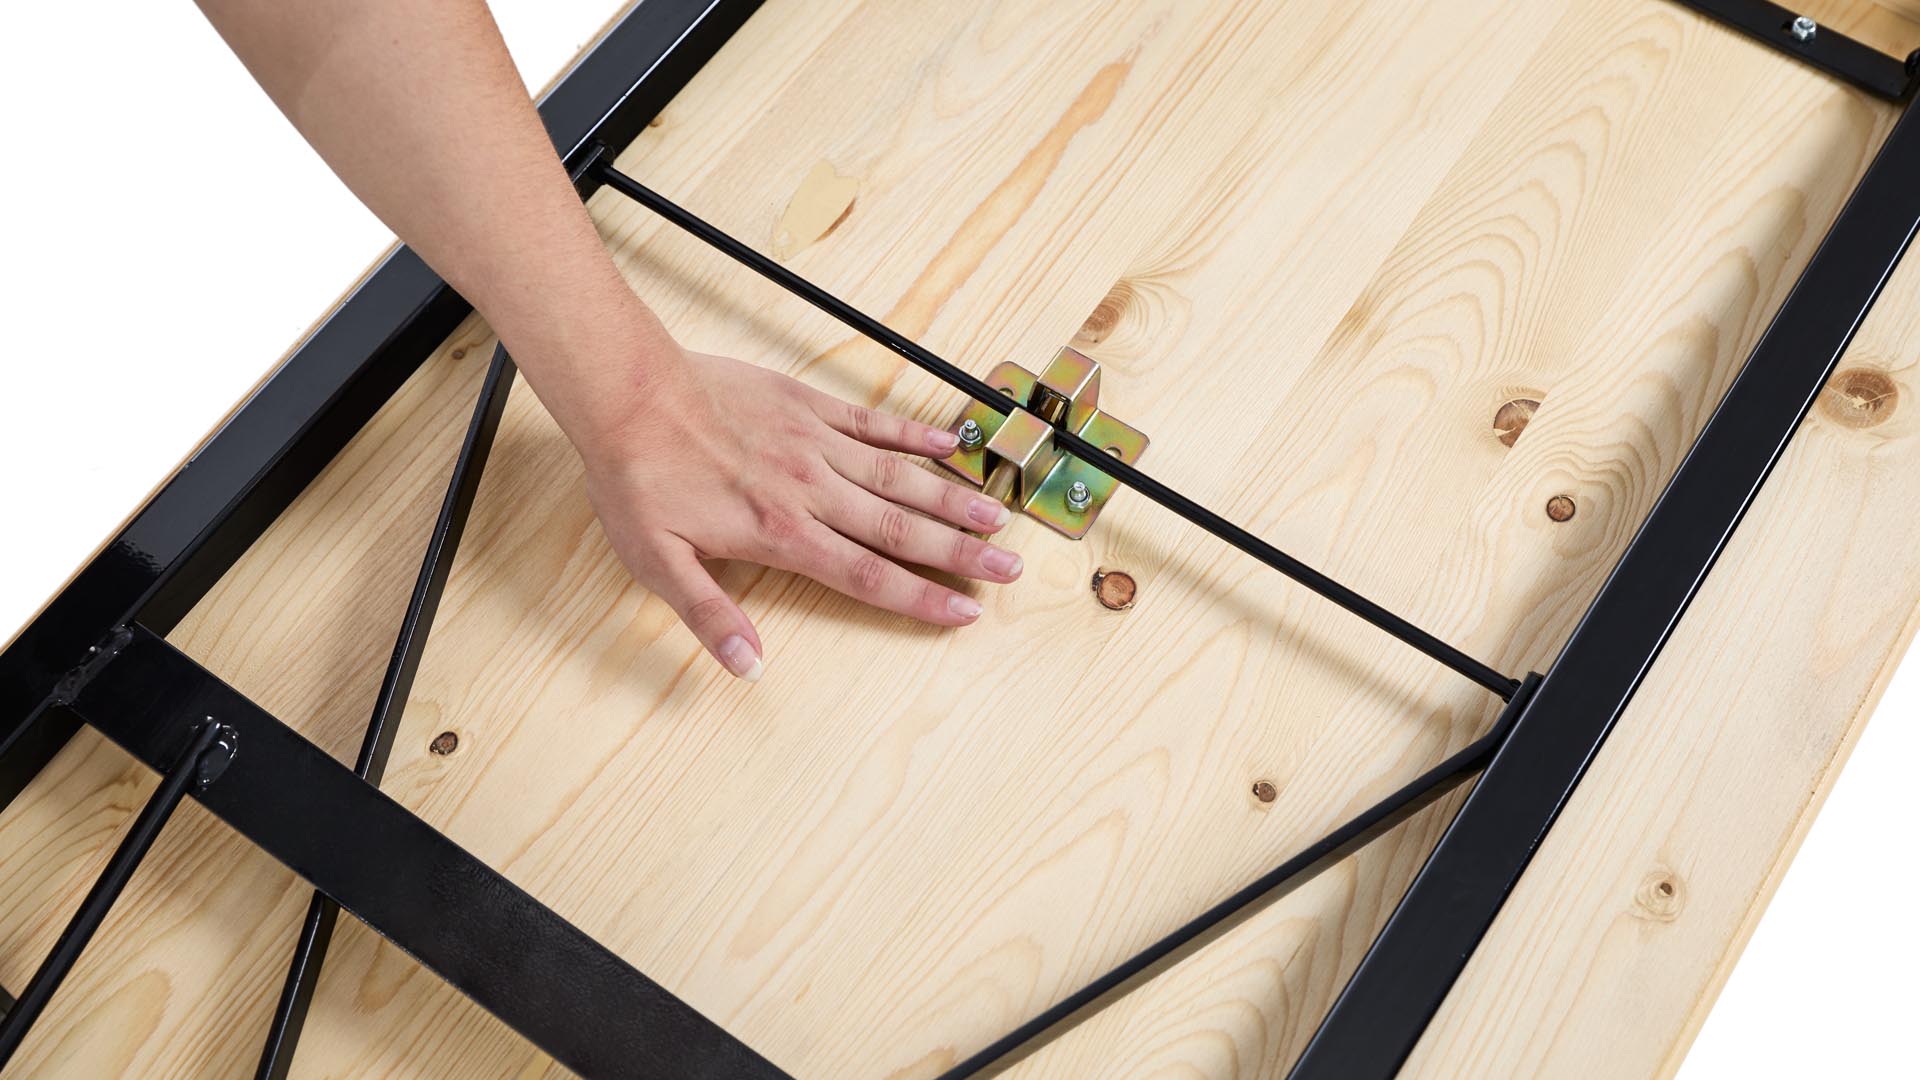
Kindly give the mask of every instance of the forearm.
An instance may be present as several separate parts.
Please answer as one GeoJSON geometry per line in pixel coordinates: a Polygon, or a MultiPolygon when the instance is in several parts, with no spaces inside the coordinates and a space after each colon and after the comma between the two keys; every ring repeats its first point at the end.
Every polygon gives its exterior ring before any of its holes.
{"type": "Polygon", "coordinates": [[[938,625],[967,626],[983,613],[980,602],[945,584],[917,577],[892,558],[984,581],[1009,583],[1022,572],[1017,555],[959,531],[1000,529],[1010,518],[1005,506],[924,470],[901,467],[895,452],[943,458],[959,445],[954,434],[850,404],[751,363],[683,351],[622,281],[558,161],[482,0],[198,0],[210,19],[281,108],[356,194],[487,318],[585,462],[585,488],[613,548],[637,579],[667,602],[730,673],[751,681],[762,672],[762,645],[750,621],[702,561],[744,558],[811,576],[864,602],[938,625]]]}
{"type": "Polygon", "coordinates": [[[622,401],[637,399],[636,383],[679,355],[670,337],[619,276],[566,176],[511,63],[491,16],[482,0],[199,0],[203,11],[286,115],[360,199],[483,314],[515,355],[538,393],[578,442],[584,429],[614,422],[622,401]]]}

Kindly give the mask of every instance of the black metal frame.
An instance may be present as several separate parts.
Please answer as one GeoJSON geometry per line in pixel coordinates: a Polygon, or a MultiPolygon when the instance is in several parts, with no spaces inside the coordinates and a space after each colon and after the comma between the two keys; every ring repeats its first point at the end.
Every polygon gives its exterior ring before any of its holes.
{"type": "MultiPolygon", "coordinates": [[[[403,247],[390,256],[0,655],[0,806],[33,779],[81,722],[94,727],[164,776],[162,783],[29,986],[0,1020],[0,1065],[12,1053],[182,797],[192,797],[316,887],[258,1068],[261,1077],[285,1076],[338,909],[350,911],[573,1070],[594,1077],[779,1077],[778,1068],[377,790],[379,780],[515,372],[510,358],[495,350],[354,768],[350,770],[169,645],[163,636],[467,314],[468,306],[403,247]]],[[[1491,731],[1337,830],[951,1070],[952,1078],[999,1070],[1232,928],[1315,873],[1470,778],[1480,779],[1298,1063],[1296,1077],[1388,1076],[1397,1071],[1554,821],[1920,226],[1920,120],[1904,115],[1549,673],[1513,680],[1062,429],[1054,433],[1065,450],[1506,700],[1491,731]]],[[[644,0],[619,22],[542,102],[542,114],[584,197],[603,184],[621,192],[977,400],[1004,412],[1017,403],[612,168],[609,148],[623,147],[758,6],[757,0],[644,0]]],[[[1804,43],[1772,32],[1784,10],[1765,2],[1685,2],[1873,92],[1904,102],[1914,89],[1911,68],[1828,31],[1804,43]]]]}

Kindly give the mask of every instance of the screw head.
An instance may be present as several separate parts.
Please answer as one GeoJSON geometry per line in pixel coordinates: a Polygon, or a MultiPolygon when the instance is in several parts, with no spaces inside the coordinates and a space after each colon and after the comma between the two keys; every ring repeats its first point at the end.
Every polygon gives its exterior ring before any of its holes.
{"type": "Polygon", "coordinates": [[[961,444],[969,449],[977,449],[983,441],[983,433],[979,424],[974,419],[966,419],[958,429],[957,436],[961,444]]]}
{"type": "Polygon", "coordinates": [[[1066,502],[1069,509],[1075,513],[1084,513],[1090,505],[1091,499],[1090,491],[1085,483],[1081,481],[1074,481],[1070,486],[1066,494],[1066,502]]]}
{"type": "Polygon", "coordinates": [[[1818,30],[1818,24],[1811,18],[1803,15],[1795,17],[1789,27],[1792,37],[1801,42],[1811,41],[1816,35],[1818,30]]]}

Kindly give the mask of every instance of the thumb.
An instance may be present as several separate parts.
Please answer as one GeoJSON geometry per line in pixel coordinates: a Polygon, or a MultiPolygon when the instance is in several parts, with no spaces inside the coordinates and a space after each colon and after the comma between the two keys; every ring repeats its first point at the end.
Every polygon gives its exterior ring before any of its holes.
{"type": "Polygon", "coordinates": [[[760,641],[750,621],[700,562],[693,549],[682,541],[674,540],[659,555],[654,592],[668,603],[701,643],[731,674],[750,682],[759,680],[763,670],[760,641]]]}

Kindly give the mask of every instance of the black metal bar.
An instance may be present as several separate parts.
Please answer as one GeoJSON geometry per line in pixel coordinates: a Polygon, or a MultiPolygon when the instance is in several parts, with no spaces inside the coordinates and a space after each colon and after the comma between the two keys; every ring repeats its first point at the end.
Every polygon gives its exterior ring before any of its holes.
{"type": "Polygon", "coordinates": [[[785,1077],[780,1070],[484,863],[148,630],[137,625],[122,631],[105,651],[106,660],[72,702],[80,717],[152,768],[175,761],[197,718],[212,715],[234,731],[242,750],[216,785],[193,794],[207,809],[568,1068],[584,1076],[684,1080],[748,1080],[785,1077]]]}
{"type": "Polygon", "coordinates": [[[1800,14],[1767,0],[1676,0],[1695,11],[1858,88],[1890,100],[1904,101],[1913,95],[1915,69],[1912,60],[1889,56],[1832,28],[1808,22],[1795,26],[1800,14]]]}
{"type": "Polygon", "coordinates": [[[1412,1049],[1574,790],[1836,365],[1920,226],[1920,112],[1907,108],[1760,341],[1479,782],[1423,867],[1292,1072],[1300,1080],[1391,1077],[1412,1049]]]}
{"type": "Polygon", "coordinates": [[[941,1080],[998,1074],[1018,1063],[1116,1001],[1254,917],[1268,906],[1479,773],[1495,754],[1542,677],[1531,673],[1487,733],[1286,861],[1031,1020],[942,1074],[941,1080]]]}
{"type": "MultiPolygon", "coordinates": [[[[396,250],[302,342],[228,421],[0,654],[0,806],[5,806],[66,742],[74,727],[70,714],[46,707],[50,693],[110,628],[136,619],[161,632],[170,629],[457,325],[471,308],[405,247],[396,250]]],[[[541,103],[541,115],[564,158],[593,141],[623,148],[756,8],[760,0],[642,0],[595,45],[541,103]]]]}
{"type": "MultiPolygon", "coordinates": [[[[1467,654],[1291,556],[1067,430],[1056,427],[1055,438],[1063,448],[1178,515],[1504,699],[1511,699],[1520,683],[1467,654]]],[[[604,183],[687,232],[979,402],[1005,415],[1015,404],[993,387],[755,250],[607,164],[598,170],[604,183]]]]}
{"type": "MultiPolygon", "coordinates": [[[[514,380],[515,366],[503,347],[496,347],[458,456],[354,767],[355,774],[377,786],[381,779],[480,481],[514,380]]],[[[303,922],[277,1008],[270,1024],[256,1076],[263,1080],[282,1080],[288,1073],[339,909],[321,893],[315,891],[303,922]]]]}
{"type": "Polygon", "coordinates": [[[163,777],[34,975],[0,1022],[0,1070],[7,1064],[99,927],[190,787],[206,787],[231,762],[235,748],[232,730],[208,717],[197,724],[186,750],[174,756],[163,771],[163,777]]]}

